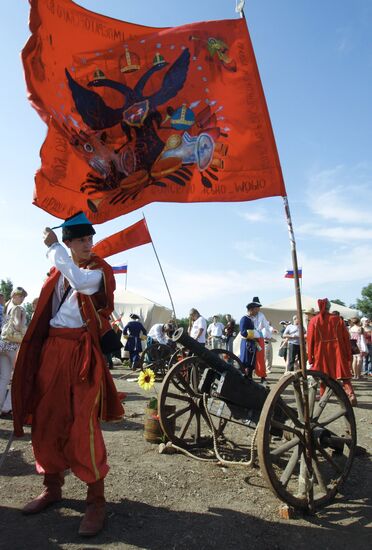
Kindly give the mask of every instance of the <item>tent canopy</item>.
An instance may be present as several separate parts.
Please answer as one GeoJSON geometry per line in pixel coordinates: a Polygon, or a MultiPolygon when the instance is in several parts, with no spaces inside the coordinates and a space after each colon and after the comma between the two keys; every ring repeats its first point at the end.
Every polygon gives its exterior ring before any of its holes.
{"type": "MultiPolygon", "coordinates": [[[[274,328],[279,329],[280,327],[279,322],[282,320],[291,321],[297,310],[296,305],[296,300],[295,296],[291,296],[291,297],[280,300],[268,305],[263,306],[261,310],[274,328]]],[[[331,312],[335,310],[339,311],[340,315],[346,319],[350,319],[352,317],[358,316],[358,311],[335,303],[331,302],[331,312]]],[[[311,297],[302,295],[301,298],[303,310],[307,310],[312,308],[316,311],[318,311],[318,299],[311,297]]]]}
{"type": "Polygon", "coordinates": [[[138,315],[146,330],[149,330],[155,323],[165,323],[172,318],[172,311],[168,308],[140,295],[128,290],[124,290],[120,287],[116,289],[114,296],[114,304],[115,308],[114,313],[115,318],[120,318],[124,326],[131,320],[129,316],[132,312],[138,315]]]}

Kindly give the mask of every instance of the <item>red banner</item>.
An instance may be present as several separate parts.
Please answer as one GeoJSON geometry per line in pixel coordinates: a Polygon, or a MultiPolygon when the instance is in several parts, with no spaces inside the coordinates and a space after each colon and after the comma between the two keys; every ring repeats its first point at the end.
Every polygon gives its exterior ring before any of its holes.
{"type": "Polygon", "coordinates": [[[42,168],[37,172],[34,203],[55,216],[65,218],[80,210],[84,211],[93,223],[101,223],[154,201],[179,202],[244,201],[286,193],[275,142],[251,42],[244,19],[195,23],[176,28],[156,29],[119,21],[90,12],[68,0],[31,0],[30,28],[33,33],[23,51],[23,60],[30,100],[48,126],[48,134],[41,151],[42,168]]]}
{"type": "Polygon", "coordinates": [[[145,220],[143,219],[127,228],[108,237],[100,241],[94,245],[92,251],[103,259],[113,255],[129,249],[143,245],[152,242],[151,237],[145,220]]]}

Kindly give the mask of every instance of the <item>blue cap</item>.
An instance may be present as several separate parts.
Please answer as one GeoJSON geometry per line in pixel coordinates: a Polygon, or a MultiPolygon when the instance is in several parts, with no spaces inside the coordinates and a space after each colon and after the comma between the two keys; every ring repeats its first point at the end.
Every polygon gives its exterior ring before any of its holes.
{"type": "Polygon", "coordinates": [[[93,235],[96,233],[94,229],[92,224],[83,212],[79,212],[66,219],[61,225],[53,227],[52,229],[62,228],[62,240],[64,241],[85,236],[93,235]]]}

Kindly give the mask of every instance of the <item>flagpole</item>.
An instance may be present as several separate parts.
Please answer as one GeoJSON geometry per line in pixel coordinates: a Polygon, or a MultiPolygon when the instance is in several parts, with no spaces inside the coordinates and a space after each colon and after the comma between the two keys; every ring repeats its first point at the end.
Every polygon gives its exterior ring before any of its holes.
{"type": "MultiPolygon", "coordinates": [[[[151,242],[153,249],[155,255],[158,262],[159,267],[166,287],[172,307],[175,322],[177,318],[173,301],[167,282],[164,273],[157,253],[153,242],[152,235],[151,238],[151,242]]],[[[144,222],[147,227],[147,222],[144,214],[143,212],[143,216],[144,222]]],[[[150,232],[149,233],[151,236],[150,232]]]]}
{"type": "MultiPolygon", "coordinates": [[[[294,276],[295,291],[297,311],[297,315],[300,337],[300,353],[303,381],[303,393],[302,391],[304,422],[305,428],[304,432],[306,444],[305,447],[305,462],[310,480],[313,476],[312,455],[312,446],[309,407],[309,402],[308,385],[306,363],[306,351],[302,310],[301,292],[300,287],[296,246],[292,221],[287,196],[283,196],[283,201],[290,241],[294,276]]],[[[314,511],[314,503],[313,486],[310,482],[309,493],[309,507],[310,511],[314,511]]]]}
{"type": "Polygon", "coordinates": [[[128,265],[127,263],[127,268],[125,282],[125,292],[127,289],[127,284],[128,270],[128,265]]]}

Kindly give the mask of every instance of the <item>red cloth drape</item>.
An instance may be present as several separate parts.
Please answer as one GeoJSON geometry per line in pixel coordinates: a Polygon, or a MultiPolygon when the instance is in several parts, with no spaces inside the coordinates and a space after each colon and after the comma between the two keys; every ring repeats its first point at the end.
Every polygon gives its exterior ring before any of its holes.
{"type": "Polygon", "coordinates": [[[85,211],[92,223],[101,223],[154,201],[183,202],[244,201],[285,194],[285,188],[273,133],[253,49],[244,19],[226,20],[195,23],[175,28],[151,28],[124,22],[93,13],[68,0],[31,0],[30,27],[32,34],[22,53],[30,101],[49,128],[41,151],[41,167],[36,176],[34,204],[56,216],[64,219],[79,210],[85,211]]]}

